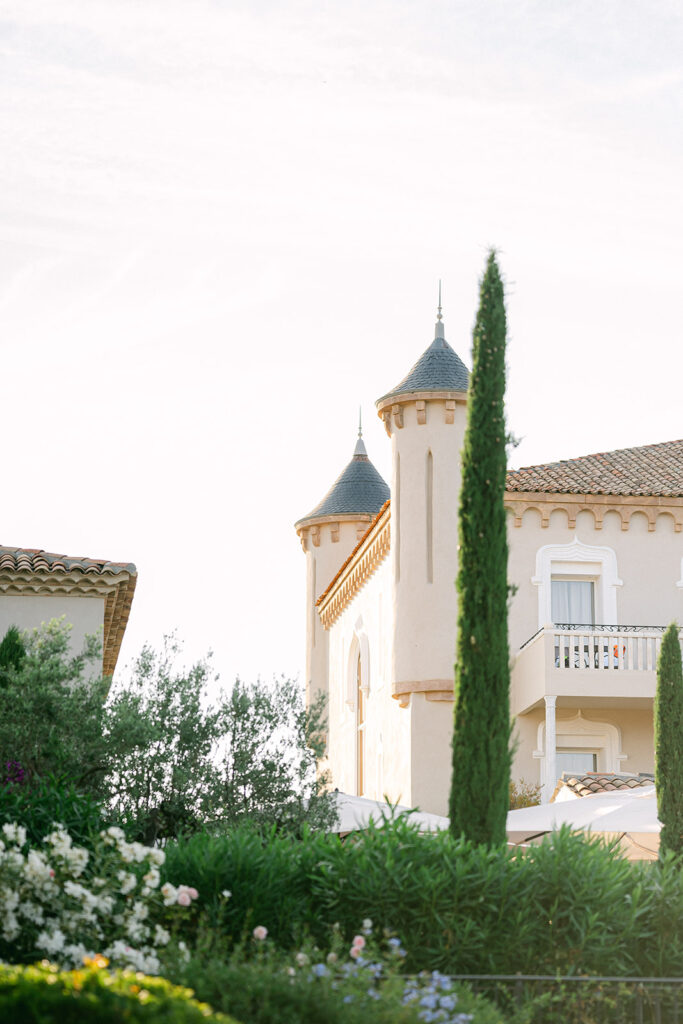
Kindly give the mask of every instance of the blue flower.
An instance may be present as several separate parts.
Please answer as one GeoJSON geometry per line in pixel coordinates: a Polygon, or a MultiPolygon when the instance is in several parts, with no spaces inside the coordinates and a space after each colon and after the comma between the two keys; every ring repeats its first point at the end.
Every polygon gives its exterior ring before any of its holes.
{"type": "Polygon", "coordinates": [[[330,974],[329,970],[325,964],[319,963],[312,966],[312,973],[317,977],[324,977],[330,974]]]}

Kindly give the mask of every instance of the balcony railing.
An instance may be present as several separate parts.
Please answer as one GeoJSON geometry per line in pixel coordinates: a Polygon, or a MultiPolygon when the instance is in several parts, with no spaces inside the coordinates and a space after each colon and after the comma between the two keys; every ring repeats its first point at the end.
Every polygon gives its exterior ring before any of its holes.
{"type": "MultiPolygon", "coordinates": [[[[513,665],[511,697],[514,715],[523,713],[547,694],[609,700],[625,698],[652,699],[655,693],[657,660],[665,627],[655,626],[579,624],[557,624],[542,628],[520,648],[513,665]]],[[[683,629],[678,633],[683,642],[683,629]]]]}
{"type": "Polygon", "coordinates": [[[664,627],[563,624],[553,627],[554,647],[554,663],[556,668],[571,670],[580,669],[625,670],[655,671],[664,627]]]}

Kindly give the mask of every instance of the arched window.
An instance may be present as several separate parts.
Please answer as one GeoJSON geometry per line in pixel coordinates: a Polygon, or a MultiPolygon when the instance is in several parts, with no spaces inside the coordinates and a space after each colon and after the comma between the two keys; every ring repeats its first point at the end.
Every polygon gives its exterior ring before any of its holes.
{"type": "Polygon", "coordinates": [[[356,727],[357,739],[356,743],[357,749],[357,796],[363,796],[365,788],[365,709],[366,695],[363,687],[361,654],[359,650],[356,665],[356,727]]]}

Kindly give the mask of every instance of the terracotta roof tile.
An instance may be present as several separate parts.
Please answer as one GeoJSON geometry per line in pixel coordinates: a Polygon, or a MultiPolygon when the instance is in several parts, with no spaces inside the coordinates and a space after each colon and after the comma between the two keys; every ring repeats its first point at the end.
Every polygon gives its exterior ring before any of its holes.
{"type": "Polygon", "coordinates": [[[521,468],[507,473],[507,491],[593,494],[661,496],[683,496],[683,439],[639,447],[600,453],[569,460],[521,468]]]}
{"type": "Polygon", "coordinates": [[[589,773],[578,776],[570,772],[564,771],[560,777],[558,788],[567,787],[580,797],[594,795],[598,793],[623,790],[628,790],[653,785],[653,777],[647,774],[633,775],[610,773],[589,773]]]}

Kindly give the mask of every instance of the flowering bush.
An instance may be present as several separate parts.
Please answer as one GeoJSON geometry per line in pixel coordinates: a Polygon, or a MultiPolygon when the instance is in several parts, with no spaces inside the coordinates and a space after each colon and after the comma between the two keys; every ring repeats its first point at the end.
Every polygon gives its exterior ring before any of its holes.
{"type": "Polygon", "coordinates": [[[172,943],[166,952],[165,974],[182,984],[191,984],[199,998],[249,1024],[501,1024],[502,1016],[485,998],[474,996],[466,986],[454,984],[449,978],[436,972],[407,977],[401,973],[407,954],[398,937],[384,933],[377,942],[370,919],[364,919],[362,928],[349,945],[339,928],[333,929],[330,945],[323,951],[309,940],[294,952],[283,953],[267,935],[265,927],[258,924],[237,948],[221,948],[218,932],[200,927],[197,945],[189,959],[174,959],[175,951],[172,943]]]}
{"type": "Polygon", "coordinates": [[[167,944],[171,934],[164,926],[172,917],[171,907],[188,907],[199,893],[189,886],[160,885],[159,869],[166,857],[163,851],[127,841],[122,830],[113,826],[101,832],[91,851],[75,845],[65,828],[57,823],[43,841],[42,850],[28,847],[25,828],[16,824],[4,824],[0,836],[0,957],[18,962],[48,957],[63,967],[80,966],[84,958],[102,954],[116,965],[153,974],[160,972],[159,949],[167,944]]]}
{"type": "Polygon", "coordinates": [[[77,1021],[82,1024],[109,1024],[113,1021],[125,1021],[129,1024],[169,1024],[200,1024],[208,1019],[216,1024],[236,1024],[233,1019],[221,1014],[214,1014],[206,1004],[196,1002],[190,990],[177,987],[162,979],[144,976],[138,972],[106,971],[107,959],[97,957],[78,970],[63,972],[47,961],[31,966],[0,966],[0,1021],[40,1021],[44,1024],[61,1024],[66,1021],[77,1021]]]}

